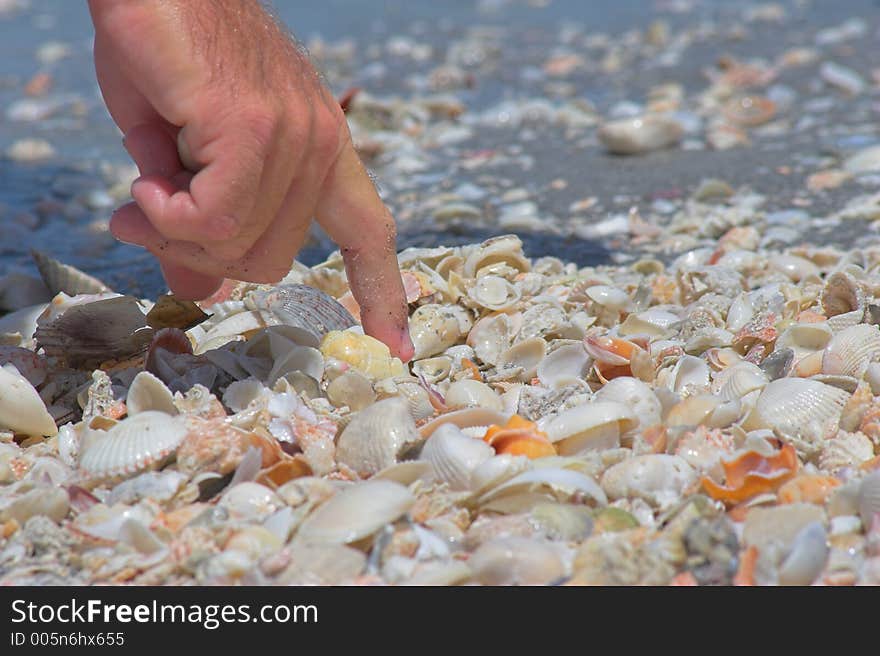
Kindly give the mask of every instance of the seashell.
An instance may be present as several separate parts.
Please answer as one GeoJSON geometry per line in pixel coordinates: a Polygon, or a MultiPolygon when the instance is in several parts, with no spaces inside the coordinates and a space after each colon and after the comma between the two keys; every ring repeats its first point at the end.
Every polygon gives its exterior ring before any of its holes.
{"type": "Polygon", "coordinates": [[[471,330],[473,323],[471,318],[467,311],[456,305],[425,304],[418,307],[411,316],[409,321],[410,333],[415,349],[413,359],[418,360],[442,353],[445,349],[456,344],[462,336],[466,335],[471,330]]]}
{"type": "Polygon", "coordinates": [[[177,415],[178,411],[175,405],[172,393],[162,381],[147,371],[143,371],[137,374],[129,387],[126,399],[126,406],[129,417],[142,412],[151,410],[163,412],[169,415],[177,415]]]}
{"type": "Polygon", "coordinates": [[[384,469],[373,476],[370,480],[387,480],[407,486],[411,485],[419,480],[428,478],[431,473],[431,464],[421,460],[416,461],[407,461],[401,462],[384,469]]]}
{"type": "Polygon", "coordinates": [[[367,557],[361,551],[339,544],[327,544],[313,545],[302,543],[294,543],[288,547],[290,554],[290,564],[278,577],[278,583],[285,585],[341,585],[350,584],[366,569],[367,557]]]}
{"type": "Polygon", "coordinates": [[[744,423],[745,429],[766,428],[778,431],[795,442],[799,449],[808,452],[813,452],[824,438],[829,426],[837,426],[844,406],[850,395],[844,391],[817,381],[795,378],[781,378],[766,385],[759,396],[754,410],[744,423]]]}
{"type": "MultiPolygon", "coordinates": [[[[442,397],[434,389],[415,379],[398,379],[394,385],[395,389],[394,395],[406,399],[410,414],[416,422],[435,416],[436,412],[435,406],[439,409],[446,409],[442,397]]],[[[385,393],[380,393],[379,398],[386,398],[385,393]]]]}
{"type": "Polygon", "coordinates": [[[751,362],[743,361],[728,368],[718,374],[713,382],[713,388],[720,396],[722,400],[727,401],[744,398],[751,393],[761,390],[768,384],[769,379],[766,373],[759,367],[751,362]]]}
{"type": "Polygon", "coordinates": [[[701,479],[702,486],[712,498],[730,504],[740,503],[759,494],[774,490],[794,476],[799,468],[799,463],[794,447],[789,444],[784,444],[779,452],[768,457],[756,451],[745,451],[732,460],[720,460],[725,472],[725,486],[720,486],[706,476],[701,479]]]}
{"type": "Polygon", "coordinates": [[[621,403],[610,401],[592,401],[592,402],[569,409],[545,421],[539,422],[539,426],[547,435],[560,455],[574,455],[588,451],[614,448],[620,445],[620,436],[638,425],[638,418],[629,407],[621,403]]]}
{"type": "Polygon", "coordinates": [[[444,399],[447,407],[452,410],[476,406],[482,407],[501,412],[503,408],[503,403],[500,397],[493,389],[483,382],[467,379],[463,379],[450,384],[445,393],[444,399]]]}
{"type": "Polygon", "coordinates": [[[383,343],[372,337],[348,331],[330,331],[324,337],[320,345],[320,352],[324,357],[337,359],[346,362],[372,380],[395,376],[401,376],[406,374],[406,368],[400,360],[391,356],[389,348],[383,343]]]}
{"type": "Polygon", "coordinates": [[[700,394],[687,397],[673,406],[666,415],[664,424],[668,427],[682,427],[704,425],[710,427],[725,427],[731,424],[739,417],[741,405],[738,398],[726,403],[719,397],[707,394],[700,394]]]}
{"type": "Polygon", "coordinates": [[[777,495],[780,504],[803,502],[824,505],[833,490],[841,484],[840,480],[833,477],[819,474],[800,474],[783,484],[779,489],[777,495]]]}
{"type": "Polygon", "coordinates": [[[864,527],[872,527],[876,519],[877,514],[880,513],[880,470],[873,472],[864,478],[859,487],[857,501],[858,512],[864,527]]]}
{"type": "Polygon", "coordinates": [[[776,103],[764,96],[750,95],[743,95],[731,99],[725,103],[722,110],[725,117],[733,123],[740,126],[751,127],[761,125],[773,119],[776,114],[776,103]]]}
{"type": "Polygon", "coordinates": [[[14,520],[23,526],[31,517],[44,516],[56,523],[60,523],[67,515],[70,508],[69,495],[65,489],[56,487],[37,487],[16,498],[4,508],[0,508],[0,521],[14,520]]]}
{"type": "Polygon", "coordinates": [[[806,586],[812,584],[823,570],[827,562],[830,551],[827,541],[827,534],[824,526],[821,522],[815,521],[808,524],[800,530],[794,539],[790,552],[780,566],[778,572],[778,577],[780,585],[806,586]]]}
{"type": "Polygon", "coordinates": [[[63,264],[44,253],[34,250],[30,251],[42,279],[53,298],[61,291],[70,296],[75,296],[81,294],[102,294],[112,291],[108,286],[99,280],[71,266],[63,264]]]}
{"type": "Polygon", "coordinates": [[[547,585],[559,580],[569,574],[559,551],[552,544],[522,537],[505,537],[489,541],[480,546],[471,556],[468,562],[473,580],[486,585],[547,585]]]}
{"type": "Polygon", "coordinates": [[[358,541],[369,536],[384,526],[395,521],[407,513],[416,500],[406,487],[387,480],[372,480],[352,485],[337,493],[308,516],[300,527],[295,537],[295,543],[316,543],[345,544],[358,541]]]}
{"type": "Polygon", "coordinates": [[[683,396],[700,393],[709,389],[711,372],[707,363],[703,360],[693,356],[685,355],[679,358],[671,373],[669,389],[683,396]]]}
{"type": "Polygon", "coordinates": [[[624,337],[635,335],[646,335],[650,337],[665,337],[671,332],[674,326],[680,322],[680,318],[675,313],[655,307],[640,312],[629,314],[619,327],[619,334],[624,337]]]}
{"type": "Polygon", "coordinates": [[[693,354],[697,354],[705,352],[711,348],[726,347],[730,346],[736,337],[730,332],[721,328],[715,328],[707,327],[701,329],[688,339],[684,346],[685,353],[693,354]]]}
{"type": "Polygon", "coordinates": [[[518,342],[501,354],[498,359],[496,364],[499,371],[510,370],[517,371],[519,380],[525,382],[534,378],[539,364],[546,354],[547,344],[543,339],[535,337],[518,342]]]}
{"type": "Polygon", "coordinates": [[[803,503],[796,503],[777,506],[752,508],[747,513],[743,527],[742,539],[744,546],[756,546],[759,551],[775,547],[790,553],[795,540],[802,529],[817,521],[824,526],[826,520],[824,510],[820,506],[803,503]]]}
{"type": "Polygon", "coordinates": [[[507,454],[494,456],[480,463],[472,470],[469,487],[476,496],[481,494],[528,469],[530,460],[523,456],[514,456],[507,454]]]}
{"type": "Polygon", "coordinates": [[[477,497],[476,502],[481,509],[505,513],[523,512],[531,509],[536,503],[549,501],[568,502],[576,496],[589,499],[594,506],[603,506],[607,504],[606,494],[593,478],[585,474],[569,469],[543,467],[525,471],[503,481],[477,497]]]}
{"type": "Polygon", "coordinates": [[[530,523],[534,524],[543,535],[552,540],[571,542],[580,542],[586,539],[592,532],[594,523],[592,516],[594,511],[582,505],[549,502],[536,504],[532,509],[529,518],[530,523]]]}
{"type": "Polygon", "coordinates": [[[510,267],[520,272],[527,272],[530,268],[530,263],[522,253],[522,241],[515,235],[504,235],[490,238],[472,250],[465,259],[462,270],[462,275],[466,278],[479,278],[482,272],[490,273],[494,267],[500,265],[510,267]]]}
{"type": "Polygon", "coordinates": [[[379,401],[358,412],[339,437],[337,443],[336,458],[338,462],[346,465],[363,477],[367,477],[397,462],[400,456],[422,440],[409,411],[408,403],[403,399],[396,397],[379,401]]]}
{"type": "Polygon", "coordinates": [[[491,425],[482,439],[494,449],[496,454],[523,455],[530,458],[537,458],[556,455],[556,451],[544,433],[537,429],[535,424],[517,415],[513,415],[504,426],[491,425]]]}
{"type": "Polygon", "coordinates": [[[852,313],[864,314],[865,308],[865,297],[863,289],[858,282],[849,274],[841,271],[837,271],[829,276],[826,280],[821,299],[824,316],[831,318],[852,313]]]}
{"type": "Polygon", "coordinates": [[[628,294],[624,291],[608,285],[593,285],[584,289],[584,294],[595,303],[608,309],[614,311],[625,311],[631,308],[632,300],[628,294]]]}
{"type": "Polygon", "coordinates": [[[590,359],[581,342],[570,344],[565,344],[553,350],[543,358],[536,368],[537,377],[545,387],[558,389],[582,380],[589,370],[590,359]]]}
{"type": "Polygon", "coordinates": [[[481,407],[471,407],[442,414],[420,427],[419,431],[423,438],[430,437],[437,428],[446,423],[450,423],[461,429],[467,429],[473,427],[481,429],[480,436],[484,433],[487,426],[494,424],[502,424],[506,422],[507,416],[497,411],[481,407]]]}
{"type": "Polygon", "coordinates": [[[795,359],[794,350],[787,348],[775,350],[761,362],[760,367],[766,374],[770,380],[775,380],[789,375],[792,371],[795,359]]]}
{"type": "Polygon", "coordinates": [[[494,275],[486,275],[477,279],[474,284],[468,291],[468,297],[482,308],[493,311],[505,310],[516,304],[521,299],[521,292],[512,284],[504,278],[494,275]]]}
{"type": "Polygon", "coordinates": [[[861,378],[865,372],[869,363],[877,359],[880,354],[880,328],[874,325],[860,324],[842,330],[833,336],[824,349],[822,364],[822,373],[830,375],[842,375],[861,378]]]}
{"type": "Polygon", "coordinates": [[[608,468],[601,478],[601,487],[611,499],[640,498],[655,506],[665,507],[679,500],[683,492],[696,481],[696,472],[684,459],[678,456],[663,454],[646,454],[627,459],[608,468]]]}
{"type": "Polygon", "coordinates": [[[20,309],[0,317],[0,336],[7,334],[10,335],[19,335],[25,344],[31,341],[37,328],[37,321],[39,317],[43,315],[49,305],[42,303],[20,309]]]}
{"type": "Polygon", "coordinates": [[[277,286],[268,291],[260,291],[252,292],[247,300],[258,310],[269,313],[278,323],[296,328],[303,331],[303,339],[297,343],[317,348],[329,332],[344,331],[357,323],[348,311],[339,303],[329,295],[317,289],[304,285],[292,284],[277,286]]]}
{"type": "Polygon", "coordinates": [[[252,404],[256,404],[261,399],[267,399],[267,390],[265,386],[257,380],[251,378],[233,382],[226,389],[223,394],[223,404],[235,413],[240,413],[249,408],[252,404]]]}
{"type": "Polygon", "coordinates": [[[40,321],[33,338],[49,357],[56,357],[71,367],[89,369],[96,368],[103,362],[114,359],[122,360],[133,356],[145,350],[153,336],[153,330],[147,326],[145,313],[136,298],[129,296],[118,296],[111,298],[72,306],[55,319],[44,323],[40,321]]]}
{"type": "Polygon", "coordinates": [[[368,378],[356,370],[349,370],[334,379],[327,387],[326,391],[327,397],[337,408],[345,406],[349,407],[352,411],[357,412],[364,409],[375,401],[376,397],[372,384],[368,378]]]}
{"type": "Polygon", "coordinates": [[[471,473],[479,464],[494,456],[494,450],[482,441],[465,436],[454,424],[444,424],[434,431],[423,447],[420,458],[429,463],[436,478],[445,483],[453,490],[465,490],[469,488],[471,473]]]}
{"type": "Polygon", "coordinates": [[[232,518],[247,521],[262,521],[284,506],[284,502],[269,487],[253,482],[242,482],[227,489],[218,501],[218,506],[224,508],[232,518]]]}
{"type": "Polygon", "coordinates": [[[675,120],[666,116],[649,114],[640,117],[615,120],[602,124],[597,131],[597,136],[600,142],[610,153],[624,155],[639,154],[676,145],[681,139],[684,133],[682,126],[675,120]]]}
{"type": "Polygon", "coordinates": [[[23,274],[12,272],[0,277],[0,311],[16,311],[34,305],[48,303],[53,296],[40,279],[23,274]]]}
{"type": "Polygon", "coordinates": [[[0,429],[7,429],[17,433],[29,435],[41,435],[52,436],[57,434],[58,429],[53,418],[49,413],[42,399],[31,383],[18,373],[18,369],[12,364],[0,365],[0,429]]]}
{"type": "Polygon", "coordinates": [[[873,395],[880,395],[880,363],[870,363],[866,368],[864,376],[864,380],[869,384],[873,395]]]}
{"type": "Polygon", "coordinates": [[[467,345],[473,348],[476,357],[486,364],[495,365],[503,352],[509,348],[512,334],[511,321],[510,317],[504,314],[486,316],[476,322],[469,332],[467,338],[467,345]]]}
{"type": "Polygon", "coordinates": [[[620,377],[609,381],[593,395],[593,402],[617,402],[629,407],[633,412],[638,422],[637,426],[643,428],[659,424],[661,420],[661,404],[653,390],[645,383],[635,378],[629,377],[620,377]]]}
{"type": "Polygon", "coordinates": [[[107,431],[87,429],[80,444],[80,468],[87,477],[99,479],[128,475],[158,466],[178,448],[187,432],[183,419],[153,410],[147,410],[118,423],[107,431]]]}
{"type": "Polygon", "coordinates": [[[772,268],[784,274],[791,280],[796,283],[807,280],[818,281],[820,274],[820,269],[812,262],[804,258],[792,255],[780,254],[776,254],[769,262],[772,268]]]}

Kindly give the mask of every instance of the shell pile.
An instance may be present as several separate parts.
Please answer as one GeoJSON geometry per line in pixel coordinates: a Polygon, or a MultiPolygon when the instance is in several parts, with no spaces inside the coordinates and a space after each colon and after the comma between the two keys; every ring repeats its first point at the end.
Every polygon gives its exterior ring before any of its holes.
{"type": "Polygon", "coordinates": [[[29,322],[0,348],[0,584],[529,584],[826,585],[880,583],[880,260],[880,252],[802,248],[781,253],[748,248],[733,229],[714,249],[694,250],[668,264],[645,258],[630,266],[581,267],[549,256],[530,260],[513,234],[466,246],[406,250],[399,254],[417,357],[406,365],[361,330],[339,254],[311,269],[297,266],[278,287],[240,284],[192,321],[158,327],[152,302],[107,292],[59,296],[26,315],[29,322]],[[105,320],[84,333],[79,327],[98,314],[105,320]]]}

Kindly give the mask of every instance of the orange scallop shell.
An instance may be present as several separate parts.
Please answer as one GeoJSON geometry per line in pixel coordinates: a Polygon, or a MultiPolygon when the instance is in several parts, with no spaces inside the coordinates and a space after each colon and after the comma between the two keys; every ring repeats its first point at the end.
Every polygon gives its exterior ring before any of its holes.
{"type": "Polygon", "coordinates": [[[513,415],[504,426],[491,425],[482,439],[494,448],[497,454],[524,455],[530,458],[535,458],[556,455],[556,450],[545,434],[537,429],[536,424],[517,415],[513,415]]]}
{"type": "Polygon", "coordinates": [[[702,485],[711,498],[730,504],[737,504],[761,493],[773,491],[794,476],[799,468],[799,462],[794,447],[786,443],[778,452],[771,456],[765,456],[755,451],[747,451],[731,461],[721,461],[725,472],[725,486],[719,485],[706,476],[701,479],[702,485]]]}

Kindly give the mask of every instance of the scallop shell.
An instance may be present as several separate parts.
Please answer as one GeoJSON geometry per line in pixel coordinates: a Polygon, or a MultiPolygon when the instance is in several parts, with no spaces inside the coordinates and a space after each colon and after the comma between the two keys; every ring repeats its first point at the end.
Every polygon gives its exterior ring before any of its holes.
{"type": "Polygon", "coordinates": [[[621,403],[610,401],[594,401],[569,409],[538,424],[555,446],[560,455],[575,455],[580,453],[617,447],[620,443],[620,436],[638,425],[638,418],[629,407],[621,403]]]}
{"type": "Polygon", "coordinates": [[[337,461],[351,468],[361,476],[366,477],[376,473],[389,466],[395,464],[404,452],[420,442],[421,438],[410,413],[407,401],[397,397],[382,400],[359,411],[338,438],[336,456],[337,461]]]}
{"type": "Polygon", "coordinates": [[[420,458],[430,463],[435,477],[439,480],[446,483],[454,490],[465,490],[469,488],[471,473],[479,464],[494,456],[494,449],[483,441],[465,436],[454,424],[444,424],[434,431],[423,447],[420,458]]]}
{"type": "Polygon", "coordinates": [[[73,296],[80,294],[100,294],[112,291],[105,283],[69,265],[64,264],[39,251],[32,250],[31,253],[41,277],[46,286],[53,297],[60,292],[73,296]]]}
{"type": "Polygon", "coordinates": [[[308,338],[298,343],[308,346],[317,347],[326,334],[332,331],[343,331],[358,323],[344,307],[329,295],[317,289],[304,285],[292,284],[275,286],[272,290],[252,292],[248,300],[258,309],[270,313],[279,323],[302,330],[308,338]]]}
{"type": "Polygon", "coordinates": [[[58,431],[55,421],[48,411],[37,391],[28,380],[21,376],[13,364],[6,364],[0,368],[0,429],[8,429],[14,432],[29,435],[38,435],[55,436],[58,431]]]}
{"type": "Polygon", "coordinates": [[[187,432],[186,426],[181,417],[173,417],[163,412],[148,410],[118,423],[107,431],[89,429],[83,437],[80,447],[80,468],[90,478],[107,478],[132,474],[158,465],[177,450],[187,432]]]}
{"type": "Polygon", "coordinates": [[[751,362],[743,361],[729,367],[718,374],[713,382],[713,387],[724,401],[730,401],[744,398],[749,394],[763,389],[769,382],[767,374],[759,367],[751,362]]]}
{"type": "Polygon", "coordinates": [[[767,428],[778,431],[796,442],[798,450],[812,452],[825,436],[830,427],[836,428],[844,406],[851,395],[844,391],[817,381],[797,378],[782,378],[768,384],[758,397],[755,409],[746,421],[745,427],[749,430],[757,428],[767,428]]]}
{"type": "Polygon", "coordinates": [[[880,328],[874,325],[861,324],[844,329],[833,336],[824,349],[822,364],[822,373],[832,375],[843,375],[861,378],[865,372],[869,363],[877,359],[880,354],[880,328]]]}
{"type": "Polygon", "coordinates": [[[152,410],[163,412],[169,415],[177,415],[178,411],[174,403],[173,395],[166,385],[158,378],[147,371],[143,371],[137,374],[129,387],[126,399],[126,406],[129,416],[152,410]]]}
{"type": "Polygon", "coordinates": [[[295,537],[295,542],[346,544],[360,540],[370,535],[385,525],[395,521],[405,514],[415,502],[415,498],[405,486],[386,480],[372,480],[353,485],[339,492],[316,509],[301,525],[295,537]]]}

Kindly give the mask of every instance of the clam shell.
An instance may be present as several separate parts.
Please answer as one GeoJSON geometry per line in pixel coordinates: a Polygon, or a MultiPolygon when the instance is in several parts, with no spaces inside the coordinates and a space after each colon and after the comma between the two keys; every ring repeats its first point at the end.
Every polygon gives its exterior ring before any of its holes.
{"type": "Polygon", "coordinates": [[[638,419],[634,412],[626,405],[611,401],[593,401],[567,410],[555,416],[540,422],[539,428],[544,431],[560,455],[574,455],[588,451],[619,447],[621,435],[638,425],[638,419]]]}
{"type": "Polygon", "coordinates": [[[472,347],[476,356],[486,364],[495,365],[502,354],[509,348],[512,330],[510,317],[506,314],[499,314],[485,317],[476,322],[468,333],[467,344],[472,347]]]}
{"type": "Polygon", "coordinates": [[[632,410],[638,422],[638,426],[643,428],[660,423],[662,407],[660,402],[653,390],[645,383],[633,377],[619,377],[609,381],[593,395],[593,402],[604,402],[608,401],[624,404],[632,410]]]}
{"type": "Polygon", "coordinates": [[[499,411],[503,411],[503,402],[498,394],[488,385],[479,381],[467,379],[463,379],[450,384],[445,393],[444,399],[447,407],[451,409],[457,409],[477,406],[499,411]]]}
{"type": "Polygon", "coordinates": [[[463,276],[467,278],[477,278],[480,271],[500,264],[507,265],[521,272],[530,270],[530,263],[522,253],[522,241],[515,235],[503,235],[487,240],[472,250],[466,258],[463,267],[463,276]]]}
{"type": "Polygon", "coordinates": [[[822,440],[829,426],[837,427],[843,408],[850,396],[847,392],[817,381],[797,378],[781,378],[766,385],[758,398],[754,411],[746,421],[745,427],[749,430],[757,428],[767,428],[778,431],[789,438],[797,438],[804,446],[811,445],[815,446],[822,440]]]}
{"type": "Polygon", "coordinates": [[[347,406],[352,410],[357,412],[364,409],[375,401],[376,396],[371,383],[368,378],[359,372],[352,369],[335,378],[327,387],[326,391],[328,399],[337,407],[347,406]]]}
{"type": "Polygon", "coordinates": [[[874,325],[860,324],[844,329],[833,336],[824,349],[822,364],[822,373],[830,375],[844,375],[860,378],[865,374],[868,364],[880,357],[880,328],[874,325]]]}
{"type": "Polygon", "coordinates": [[[676,120],[660,115],[646,115],[641,117],[621,119],[607,122],[601,125],[597,132],[597,136],[602,144],[611,153],[624,155],[637,154],[673,146],[680,141],[684,133],[682,126],[676,120]]]}
{"type": "Polygon", "coordinates": [[[24,378],[11,363],[0,367],[0,429],[5,428],[17,433],[32,435],[42,435],[51,436],[56,435],[58,431],[55,421],[48,411],[43,401],[36,390],[29,381],[24,378]]]}
{"type": "Polygon", "coordinates": [[[243,482],[232,486],[225,491],[218,502],[219,506],[226,509],[232,518],[247,521],[262,521],[284,506],[284,502],[268,487],[254,482],[243,482]]]}
{"type": "Polygon", "coordinates": [[[506,537],[492,540],[483,544],[473,554],[468,561],[473,580],[486,585],[546,585],[562,579],[568,572],[559,550],[550,543],[521,537],[506,537]]]}
{"type": "Polygon", "coordinates": [[[486,275],[477,279],[474,284],[468,291],[468,297],[482,308],[493,311],[498,311],[506,309],[517,303],[521,297],[521,293],[518,288],[504,278],[494,275],[486,275]]]}
{"type": "Polygon", "coordinates": [[[485,428],[493,424],[501,425],[505,424],[508,418],[505,414],[488,408],[472,407],[445,413],[439,416],[419,428],[422,437],[430,437],[437,428],[446,423],[450,423],[462,429],[473,427],[480,428],[485,432],[485,428]]]}
{"type": "Polygon", "coordinates": [[[107,431],[89,430],[83,437],[80,447],[80,469],[90,478],[106,478],[132,474],[158,465],[177,449],[188,431],[181,417],[173,417],[163,412],[148,410],[120,422],[107,431]]]}
{"type": "Polygon", "coordinates": [[[39,251],[32,250],[31,253],[41,277],[46,286],[53,297],[60,292],[73,296],[80,294],[99,294],[112,291],[105,283],[69,265],[64,264],[39,251]]]}
{"type": "Polygon", "coordinates": [[[416,500],[407,488],[399,484],[385,480],[372,480],[353,485],[339,492],[316,509],[301,525],[295,537],[296,542],[346,544],[360,540],[370,535],[385,525],[395,521],[408,512],[416,500]]]}
{"type": "Polygon", "coordinates": [[[154,375],[145,370],[137,374],[129,387],[126,399],[126,406],[129,417],[145,411],[153,410],[165,413],[169,415],[177,415],[178,411],[174,403],[173,395],[166,385],[154,375]]]}
{"type": "Polygon", "coordinates": [[[671,312],[658,308],[650,308],[641,312],[629,314],[619,327],[619,334],[624,337],[632,335],[646,335],[652,337],[663,337],[668,335],[676,324],[680,322],[680,318],[671,312]]]}
{"type": "Polygon", "coordinates": [[[349,467],[363,477],[367,477],[395,464],[404,452],[421,441],[420,434],[409,411],[409,405],[405,399],[396,397],[382,400],[358,412],[342,433],[337,442],[336,460],[349,467]]]}
{"type": "Polygon", "coordinates": [[[697,479],[696,471],[682,457],[666,454],[649,454],[632,457],[612,466],[606,470],[601,479],[601,486],[611,499],[640,498],[654,505],[663,507],[678,501],[685,489],[692,485],[697,479]]]}
{"type": "Polygon", "coordinates": [[[493,457],[495,453],[493,448],[481,440],[465,436],[454,424],[445,424],[436,429],[426,442],[419,458],[430,463],[434,475],[438,480],[447,483],[452,490],[465,490],[469,488],[472,471],[481,463],[493,457]]]}
{"type": "Polygon", "coordinates": [[[551,388],[563,387],[581,380],[589,370],[590,359],[581,342],[566,344],[555,349],[541,360],[536,369],[536,373],[542,385],[551,388]]]}
{"type": "Polygon", "coordinates": [[[317,289],[304,285],[293,284],[277,286],[268,291],[257,291],[250,294],[249,301],[258,309],[270,313],[279,323],[302,330],[309,338],[298,343],[317,348],[325,335],[332,331],[343,331],[358,323],[353,316],[338,302],[327,294],[317,289]]]}
{"type": "Polygon", "coordinates": [[[515,370],[521,370],[517,377],[523,382],[531,380],[536,374],[538,365],[546,355],[547,344],[543,339],[536,337],[518,342],[501,354],[496,363],[499,371],[508,369],[515,370]]]}
{"type": "Polygon", "coordinates": [[[576,496],[589,498],[595,506],[603,506],[607,504],[606,494],[593,478],[585,474],[569,469],[550,467],[543,467],[525,471],[506,480],[479,496],[477,503],[481,508],[504,512],[523,512],[531,509],[536,503],[550,501],[567,501],[576,496]]]}

